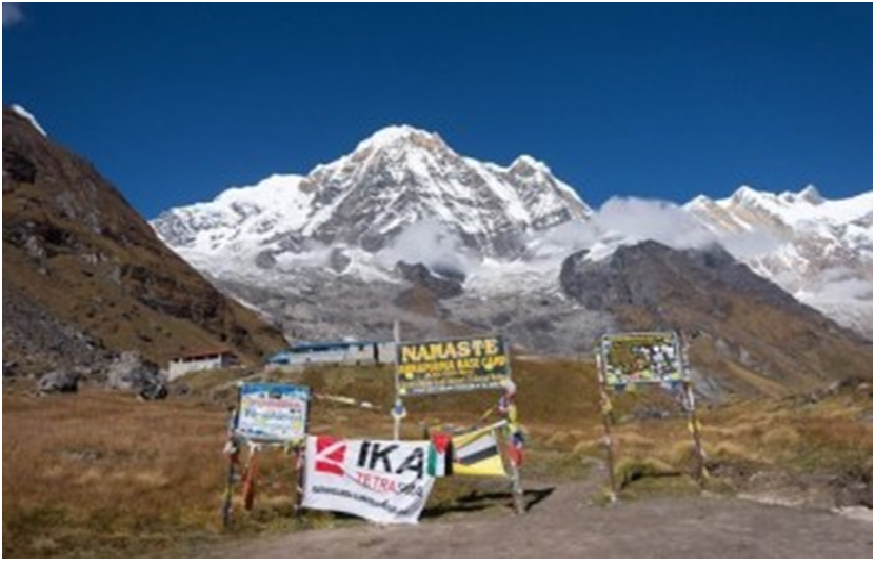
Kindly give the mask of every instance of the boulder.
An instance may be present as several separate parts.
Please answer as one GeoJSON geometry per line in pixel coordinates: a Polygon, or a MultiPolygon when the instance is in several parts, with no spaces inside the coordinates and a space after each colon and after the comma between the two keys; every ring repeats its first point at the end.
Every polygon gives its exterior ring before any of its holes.
{"type": "Polygon", "coordinates": [[[333,248],[329,257],[329,265],[331,269],[338,273],[341,273],[348,267],[352,260],[341,248],[333,248]]]}
{"type": "Polygon", "coordinates": [[[18,363],[15,361],[3,361],[3,371],[2,373],[3,377],[11,376],[15,376],[17,372],[18,368],[18,363]]]}
{"type": "Polygon", "coordinates": [[[449,269],[442,269],[442,274],[436,274],[422,263],[409,264],[399,260],[396,265],[398,270],[404,279],[416,285],[422,286],[430,291],[438,299],[452,298],[459,295],[463,292],[462,283],[465,277],[460,273],[451,273],[449,269]]]}
{"type": "Polygon", "coordinates": [[[156,382],[156,383],[146,386],[139,392],[138,397],[145,400],[164,400],[168,395],[168,391],[162,382],[156,382]]]}
{"type": "Polygon", "coordinates": [[[73,393],[78,391],[78,384],[82,375],[76,373],[53,371],[42,376],[38,382],[38,391],[41,394],[56,393],[73,393]]]}
{"type": "Polygon", "coordinates": [[[159,383],[158,366],[142,359],[137,351],[124,351],[110,365],[107,373],[106,386],[112,389],[117,389],[140,392],[159,383]]]}

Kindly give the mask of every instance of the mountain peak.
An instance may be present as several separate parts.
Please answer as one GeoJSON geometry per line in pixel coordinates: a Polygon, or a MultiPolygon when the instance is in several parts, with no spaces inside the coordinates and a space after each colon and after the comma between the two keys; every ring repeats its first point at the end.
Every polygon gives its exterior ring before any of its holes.
{"type": "Polygon", "coordinates": [[[530,156],[521,156],[508,168],[459,155],[436,134],[407,125],[392,125],[377,131],[359,143],[355,151],[329,163],[319,165],[303,178],[276,181],[276,189],[264,184],[234,190],[231,196],[221,195],[212,203],[180,208],[159,217],[153,225],[165,241],[176,248],[187,247],[200,256],[214,256],[219,253],[239,255],[242,260],[252,261],[251,255],[266,252],[277,255],[305,252],[304,246],[311,242],[325,246],[340,245],[374,254],[388,247],[410,226],[430,219],[460,238],[462,245],[482,255],[512,257],[521,254],[523,241],[532,231],[551,228],[561,223],[587,216],[591,212],[574,190],[552,175],[548,167],[530,156]]]}
{"type": "Polygon", "coordinates": [[[377,149],[406,144],[425,145],[433,144],[438,145],[444,145],[443,141],[437,133],[422,130],[407,124],[401,124],[399,125],[391,125],[378,130],[370,136],[358,144],[356,151],[364,149],[377,149]]]}
{"type": "Polygon", "coordinates": [[[731,197],[731,202],[735,204],[741,204],[747,202],[755,202],[762,196],[760,192],[753,188],[747,185],[742,185],[735,191],[731,197]]]}
{"type": "Polygon", "coordinates": [[[528,175],[534,172],[540,172],[544,174],[550,174],[551,172],[550,168],[544,163],[527,154],[524,154],[517,157],[511,165],[509,170],[528,175]]]}
{"type": "Polygon", "coordinates": [[[820,205],[825,201],[823,199],[814,185],[808,185],[797,193],[786,191],[780,194],[778,198],[782,203],[793,204],[799,202],[805,202],[814,205],[820,205]]]}
{"type": "Polygon", "coordinates": [[[808,202],[815,205],[823,203],[823,199],[817,189],[814,185],[809,185],[802,189],[799,193],[799,198],[808,202]]]}

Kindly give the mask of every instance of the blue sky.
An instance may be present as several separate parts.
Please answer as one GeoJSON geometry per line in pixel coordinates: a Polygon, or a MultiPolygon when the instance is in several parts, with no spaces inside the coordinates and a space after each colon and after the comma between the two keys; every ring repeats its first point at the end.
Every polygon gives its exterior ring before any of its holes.
{"type": "Polygon", "coordinates": [[[19,4],[17,19],[4,2],[2,103],[20,103],[34,113],[51,137],[92,161],[148,219],[170,206],[210,199],[227,186],[249,184],[274,172],[305,172],[352,150],[357,142],[383,126],[402,122],[437,132],[461,154],[505,164],[522,152],[541,159],[594,206],[615,195],[685,201],[696,195],[726,196],[744,182],[770,191],[797,190],[813,182],[825,196],[843,197],[872,189],[872,4],[644,4],[515,5],[79,4],[19,4]]]}

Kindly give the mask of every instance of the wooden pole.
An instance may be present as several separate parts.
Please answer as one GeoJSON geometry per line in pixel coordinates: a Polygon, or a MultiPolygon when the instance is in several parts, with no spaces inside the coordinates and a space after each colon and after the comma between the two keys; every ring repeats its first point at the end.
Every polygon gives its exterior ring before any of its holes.
{"type": "Polygon", "coordinates": [[[693,437],[696,460],[696,469],[695,476],[700,489],[704,487],[704,457],[699,427],[699,423],[696,410],[695,398],[692,383],[686,380],[684,384],[687,400],[690,430],[693,437]]]}
{"type": "Polygon", "coordinates": [[[610,499],[612,503],[616,502],[618,492],[615,472],[613,442],[611,429],[612,417],[612,403],[607,388],[607,377],[604,371],[605,367],[605,361],[602,355],[602,347],[600,344],[594,351],[597,368],[597,373],[599,388],[599,403],[603,425],[604,437],[604,445],[611,492],[610,499]]]}
{"type": "MultiPolygon", "coordinates": [[[[525,509],[524,502],[524,494],[521,483],[519,468],[515,460],[511,457],[510,462],[512,482],[512,489],[515,511],[517,515],[522,515],[525,509]]],[[[510,445],[513,445],[511,441],[510,445]]]]}
{"type": "Polygon", "coordinates": [[[306,440],[304,445],[298,444],[295,449],[295,465],[296,473],[295,484],[294,517],[299,519],[302,509],[303,492],[305,483],[304,476],[305,469],[304,468],[306,440]]]}
{"type": "Polygon", "coordinates": [[[226,452],[228,459],[224,500],[222,508],[222,522],[224,530],[230,528],[232,520],[233,500],[233,489],[235,474],[237,454],[239,454],[239,450],[235,437],[235,432],[237,424],[237,419],[240,403],[241,386],[237,384],[237,406],[231,410],[227,423],[228,444],[229,448],[226,452]]]}
{"type": "Polygon", "coordinates": [[[614,448],[611,425],[611,416],[612,404],[607,391],[603,387],[600,392],[601,402],[601,411],[604,433],[604,445],[606,452],[606,456],[611,492],[610,498],[612,503],[616,502],[618,491],[615,470],[614,448]]]}
{"type": "MultiPolygon", "coordinates": [[[[512,491],[515,511],[517,515],[523,514],[525,510],[524,499],[524,491],[522,487],[519,466],[516,460],[518,454],[514,451],[510,456],[510,463],[512,482],[512,491]]],[[[513,430],[519,430],[517,424],[516,395],[508,390],[507,401],[508,410],[506,414],[507,425],[504,430],[509,451],[514,447],[513,436],[513,430]]],[[[510,345],[508,340],[502,337],[502,342],[504,346],[505,362],[508,374],[508,381],[513,385],[510,345]]]]}
{"type": "Polygon", "coordinates": [[[242,486],[242,491],[245,511],[250,512],[253,510],[256,491],[258,469],[260,448],[261,446],[250,441],[249,446],[249,455],[242,486]]]}
{"type": "Polygon", "coordinates": [[[228,456],[228,465],[224,498],[222,509],[222,524],[224,529],[229,529],[232,521],[232,513],[233,487],[235,475],[235,464],[232,452],[226,456],[228,456]]]}
{"type": "Polygon", "coordinates": [[[683,390],[685,391],[688,408],[688,419],[691,435],[692,433],[694,444],[694,450],[696,457],[696,469],[695,476],[700,489],[704,488],[705,473],[704,460],[704,454],[701,439],[699,423],[697,414],[695,397],[692,380],[691,364],[689,354],[690,343],[689,338],[685,333],[681,332],[678,335],[678,347],[680,361],[683,374],[683,390]]]}
{"type": "Polygon", "coordinates": [[[299,441],[295,447],[295,464],[296,472],[295,476],[296,492],[294,504],[294,514],[295,518],[299,518],[302,510],[301,506],[303,498],[303,494],[305,483],[306,444],[310,431],[310,421],[312,413],[312,388],[308,387],[307,396],[307,406],[305,418],[305,424],[303,440],[299,441]]]}

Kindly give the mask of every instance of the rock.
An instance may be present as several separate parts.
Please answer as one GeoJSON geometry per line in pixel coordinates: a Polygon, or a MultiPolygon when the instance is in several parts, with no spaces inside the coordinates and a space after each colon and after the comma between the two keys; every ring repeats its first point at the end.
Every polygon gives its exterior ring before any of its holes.
{"type": "Polygon", "coordinates": [[[46,255],[46,252],[40,239],[36,236],[31,235],[27,238],[24,245],[26,251],[33,259],[40,260],[45,259],[46,255]]]}
{"type": "Polygon", "coordinates": [[[632,410],[630,416],[632,420],[637,421],[655,420],[672,417],[672,412],[670,411],[655,405],[638,404],[632,410]]]}
{"type": "Polygon", "coordinates": [[[746,348],[740,346],[739,351],[739,362],[744,366],[750,368],[757,366],[757,362],[746,348]]]}
{"type": "Polygon", "coordinates": [[[503,312],[496,315],[491,318],[491,323],[498,327],[503,327],[509,324],[513,321],[513,316],[508,312],[503,312]]]}
{"type": "Polygon", "coordinates": [[[168,392],[163,383],[157,382],[148,386],[147,386],[140,391],[138,395],[141,399],[148,400],[163,400],[168,396],[168,392]]]}
{"type": "Polygon", "coordinates": [[[731,347],[728,342],[718,337],[714,342],[714,348],[718,355],[725,358],[734,358],[734,354],[731,347]]]}
{"type": "Polygon", "coordinates": [[[171,385],[170,390],[174,396],[180,397],[184,397],[195,394],[189,384],[182,382],[180,383],[175,383],[171,385]]]}
{"type": "Polygon", "coordinates": [[[352,260],[341,248],[333,248],[329,257],[329,265],[331,269],[338,273],[342,273],[348,266],[352,260]]]}
{"type": "Polygon", "coordinates": [[[855,506],[863,506],[871,510],[873,505],[872,482],[872,467],[863,470],[850,468],[832,479],[829,483],[834,503],[836,507],[855,506]]]}
{"type": "Polygon", "coordinates": [[[54,371],[44,375],[39,379],[38,386],[38,391],[40,394],[55,393],[74,393],[78,391],[78,386],[81,376],[77,373],[67,373],[59,371],[54,371]]]}
{"type": "Polygon", "coordinates": [[[37,173],[37,168],[33,161],[19,152],[4,148],[3,153],[3,170],[4,176],[7,176],[16,181],[27,184],[35,184],[37,173]]]}
{"type": "MultiPolygon", "coordinates": [[[[410,264],[400,261],[397,264],[398,270],[405,279],[412,283],[423,287],[427,289],[438,299],[451,298],[459,295],[463,292],[459,274],[446,276],[434,274],[431,270],[422,263],[410,264]]],[[[442,273],[447,274],[446,269],[442,273]]]]}
{"type": "Polygon", "coordinates": [[[256,255],[255,262],[256,266],[261,269],[273,269],[276,264],[276,260],[272,251],[267,250],[260,252],[256,255]]]}
{"type": "Polygon", "coordinates": [[[159,383],[158,366],[142,360],[137,351],[124,351],[113,362],[109,367],[107,374],[106,387],[113,389],[140,391],[153,386],[159,383]]]}
{"type": "Polygon", "coordinates": [[[17,372],[18,368],[18,363],[15,361],[3,361],[3,371],[2,373],[3,377],[11,376],[15,376],[17,372]]]}

